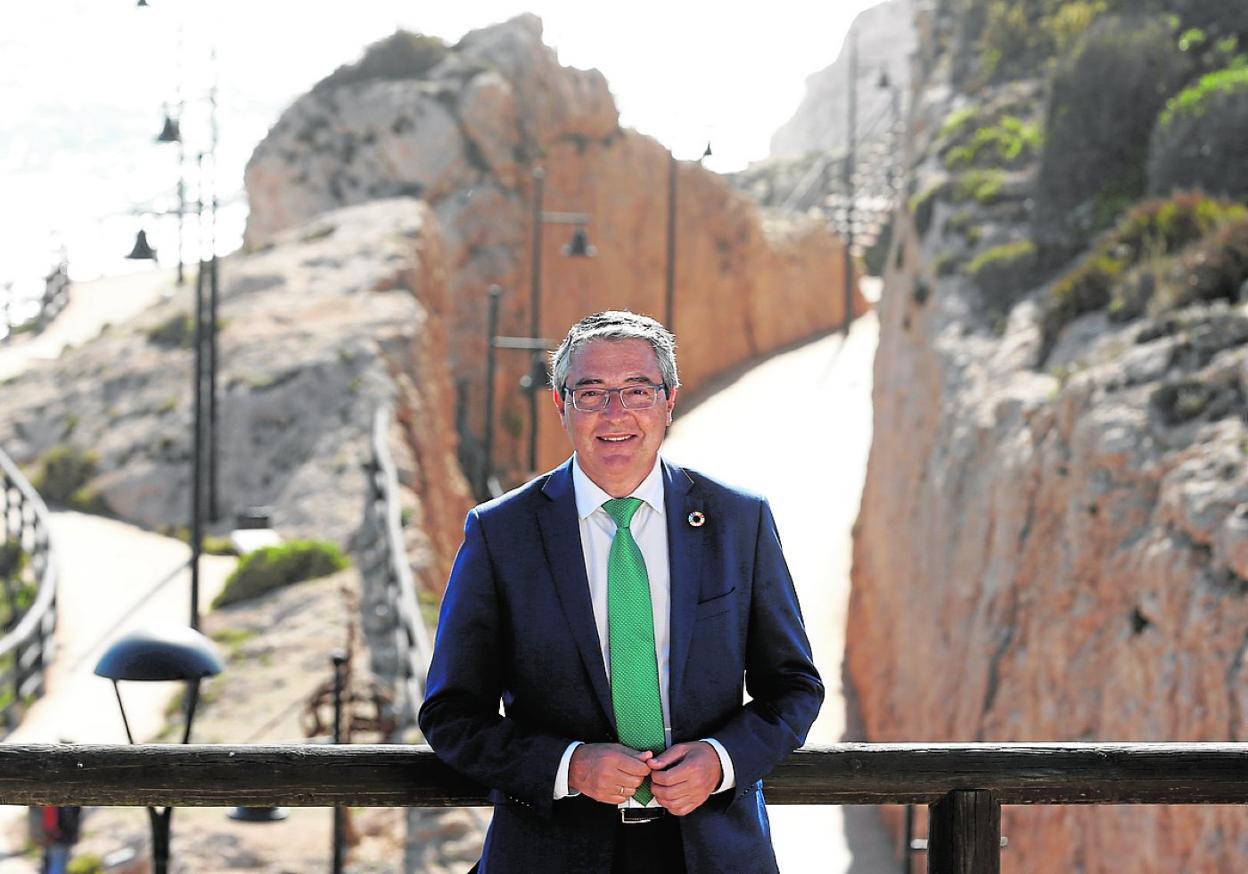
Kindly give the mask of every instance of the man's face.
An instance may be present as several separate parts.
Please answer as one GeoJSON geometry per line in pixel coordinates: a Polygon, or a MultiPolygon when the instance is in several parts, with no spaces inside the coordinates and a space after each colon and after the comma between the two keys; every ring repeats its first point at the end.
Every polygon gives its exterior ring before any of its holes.
{"type": "Polygon", "coordinates": [[[583,471],[595,484],[614,497],[628,496],[652,469],[675,403],[676,390],[661,391],[654,406],[643,410],[624,409],[618,393],[613,393],[606,408],[598,412],[583,412],[574,408],[570,393],[572,389],[587,387],[618,388],[640,383],[661,385],[663,380],[653,348],[644,340],[593,340],[576,350],[571,359],[566,384],[570,394],[563,396],[555,389],[554,401],[583,471]]]}

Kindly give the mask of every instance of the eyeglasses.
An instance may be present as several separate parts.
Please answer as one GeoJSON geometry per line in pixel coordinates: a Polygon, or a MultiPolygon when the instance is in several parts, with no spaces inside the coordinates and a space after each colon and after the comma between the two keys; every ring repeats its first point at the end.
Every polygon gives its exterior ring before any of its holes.
{"type": "Polygon", "coordinates": [[[607,409],[612,394],[618,394],[621,406],[628,410],[643,410],[652,408],[657,401],[659,392],[667,390],[664,384],[636,383],[617,388],[605,388],[594,386],[571,389],[564,387],[564,393],[570,395],[574,408],[581,412],[599,412],[607,409]]]}

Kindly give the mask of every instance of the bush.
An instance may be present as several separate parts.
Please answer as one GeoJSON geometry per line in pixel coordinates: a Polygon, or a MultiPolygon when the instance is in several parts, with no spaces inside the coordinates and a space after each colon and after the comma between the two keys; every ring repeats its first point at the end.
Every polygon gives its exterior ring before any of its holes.
{"type": "Polygon", "coordinates": [[[1150,192],[1163,195],[1174,189],[1194,187],[1229,198],[1248,197],[1248,162],[1244,162],[1244,145],[1248,140],[1248,66],[1226,69],[1206,75],[1171,99],[1160,116],[1152,133],[1148,165],[1148,184],[1150,192]]]}
{"type": "Polygon", "coordinates": [[[356,63],[341,66],[312,88],[314,93],[325,93],[347,85],[375,81],[389,81],[421,79],[449,53],[446,44],[436,37],[399,30],[367,47],[362,58],[356,63]]]}
{"type": "Polygon", "coordinates": [[[974,258],[966,267],[966,271],[979,289],[987,314],[992,321],[1002,321],[1019,299],[1020,294],[1035,283],[1037,276],[1038,259],[1035,245],[1029,239],[1004,244],[988,249],[974,258]]]}
{"type": "MultiPolygon", "coordinates": [[[[1185,251],[1169,273],[1166,281],[1161,281],[1149,309],[1154,314],[1181,307],[1191,303],[1224,300],[1233,304],[1240,301],[1240,290],[1248,280],[1248,218],[1241,218],[1221,227],[1185,251]]],[[[1240,208],[1240,214],[1248,212],[1240,208]]]]}
{"type": "Polygon", "coordinates": [[[347,567],[348,561],[335,544],[322,541],[300,540],[281,545],[259,549],[243,557],[238,566],[227,579],[221,593],[213,600],[213,608],[256,597],[269,591],[307,580],[325,576],[347,567]]]}
{"type": "Polygon", "coordinates": [[[193,346],[194,338],[194,322],[191,316],[185,313],[178,313],[156,326],[148,330],[146,336],[148,342],[163,348],[189,349],[193,346]]]}
{"type": "Polygon", "coordinates": [[[1164,17],[1103,17],[1057,65],[1052,81],[1044,125],[1045,134],[1036,189],[1034,238],[1042,247],[1068,251],[1077,249],[1089,235],[1109,226],[1123,207],[1144,194],[1146,145],[1159,110],[1190,73],[1190,60],[1177,48],[1170,21],[1164,17]]]}
{"type": "Polygon", "coordinates": [[[67,444],[61,444],[54,447],[42,456],[39,469],[32,479],[32,485],[46,501],[63,505],[72,505],[74,497],[96,475],[99,459],[95,453],[67,444]]]}
{"type": "Polygon", "coordinates": [[[992,122],[976,128],[964,143],[952,146],[945,154],[945,165],[951,170],[979,167],[1015,168],[1026,164],[1032,160],[1040,148],[1041,138],[1039,127],[1012,115],[1003,115],[992,122]]]}
{"type": "MultiPolygon", "coordinates": [[[[1052,286],[1044,308],[1043,329],[1046,345],[1052,345],[1063,326],[1079,316],[1112,306],[1111,315],[1121,320],[1140,315],[1148,305],[1156,278],[1166,267],[1161,261],[1224,225],[1242,223],[1248,218],[1248,209],[1238,204],[1211,199],[1198,193],[1182,193],[1170,199],[1144,202],[1125,216],[1114,230],[1102,236],[1091,253],[1052,286]],[[1151,279],[1144,281],[1137,273],[1125,287],[1121,282],[1131,269],[1151,260],[1151,279]]],[[[1223,245],[1210,244],[1226,262],[1217,272],[1237,276],[1238,239],[1228,227],[1223,245]]]]}

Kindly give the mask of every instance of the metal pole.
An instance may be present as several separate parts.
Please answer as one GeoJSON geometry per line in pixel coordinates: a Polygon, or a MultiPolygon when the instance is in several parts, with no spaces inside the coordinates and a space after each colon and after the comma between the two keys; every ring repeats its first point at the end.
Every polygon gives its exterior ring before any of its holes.
{"type": "Polygon", "coordinates": [[[195,294],[193,404],[192,477],[190,546],[191,550],[190,566],[191,574],[190,609],[190,624],[193,629],[199,629],[199,578],[203,528],[203,417],[204,410],[203,395],[204,347],[204,284],[206,277],[202,259],[197,272],[195,294]]]}
{"type": "Polygon", "coordinates": [[[496,347],[494,339],[497,335],[501,290],[496,284],[489,288],[489,302],[487,328],[487,346],[485,392],[485,416],[482,461],[479,478],[479,497],[487,496],[489,478],[492,472],[492,458],[494,434],[494,408],[496,347]]]}
{"type": "Polygon", "coordinates": [[[221,518],[218,497],[218,431],[217,408],[218,342],[218,317],[219,283],[218,259],[214,251],[210,258],[209,265],[210,286],[208,330],[208,463],[208,518],[214,521],[221,518]]]}
{"type": "Polygon", "coordinates": [[[905,808],[903,859],[902,874],[913,874],[913,849],[915,808],[914,804],[907,804],[905,808]]]}
{"type": "MultiPolygon", "coordinates": [[[[544,188],[544,171],[540,166],[533,170],[534,191],[533,196],[530,301],[530,325],[529,336],[535,338],[540,337],[541,277],[542,207],[544,188]]],[[[537,470],[538,413],[538,387],[534,383],[529,394],[528,472],[533,473],[537,470]]],[[[530,373],[534,379],[538,369],[540,353],[535,351],[531,361],[530,373]]]]}
{"type": "MultiPolygon", "coordinates": [[[[344,681],[343,670],[348,658],[343,652],[336,652],[330,655],[334,673],[333,684],[333,704],[334,708],[333,725],[333,743],[339,745],[342,741],[342,701],[344,681]]],[[[332,874],[342,874],[344,857],[345,831],[343,808],[335,806],[333,814],[332,855],[332,874]]]]}
{"type": "Polygon", "coordinates": [[[675,270],[676,248],[676,213],[677,191],[677,161],[673,153],[669,150],[669,168],[668,191],[666,285],[665,312],[665,325],[670,332],[675,332],[674,314],[675,310],[675,270]]]}
{"type": "Polygon", "coordinates": [[[215,187],[216,157],[219,141],[218,119],[216,50],[214,46],[211,53],[214,81],[209,92],[210,112],[210,146],[209,150],[211,174],[208,187],[209,201],[209,247],[211,285],[210,311],[209,416],[209,502],[208,517],[215,522],[221,518],[218,494],[219,479],[218,468],[219,459],[217,409],[218,348],[219,262],[216,251],[216,229],[218,204],[215,187]]]}
{"type": "Polygon", "coordinates": [[[843,272],[844,290],[843,333],[848,337],[853,317],[853,298],[854,275],[852,250],[854,243],[854,200],[855,196],[854,175],[855,167],[857,56],[857,35],[852,30],[849,38],[847,139],[844,178],[846,190],[845,233],[845,246],[843,272]]]}

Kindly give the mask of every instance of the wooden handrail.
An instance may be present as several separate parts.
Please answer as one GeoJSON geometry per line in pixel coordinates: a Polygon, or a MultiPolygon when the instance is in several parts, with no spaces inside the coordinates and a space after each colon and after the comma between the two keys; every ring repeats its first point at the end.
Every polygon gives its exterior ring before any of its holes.
{"type": "MultiPolygon", "coordinates": [[[[458,807],[486,805],[485,790],[451,771],[425,746],[391,745],[0,745],[0,804],[81,804],[127,806],[385,806],[458,807]]],[[[995,804],[1197,804],[1248,803],[1248,743],[1153,743],[1149,744],[840,744],[797,750],[765,782],[766,798],[771,804],[934,804],[954,793],[989,792],[995,804]]]]}

